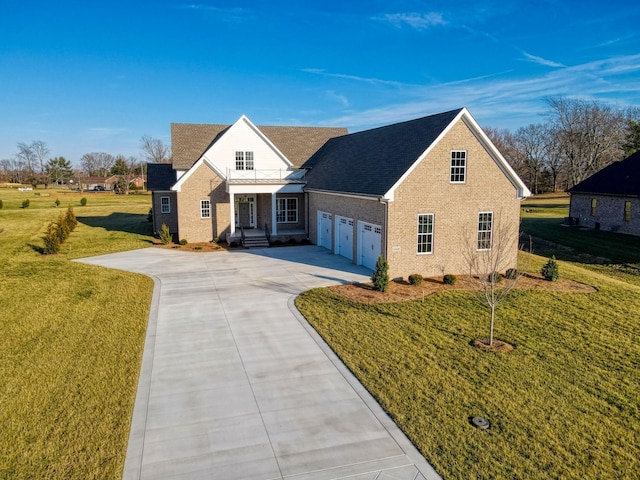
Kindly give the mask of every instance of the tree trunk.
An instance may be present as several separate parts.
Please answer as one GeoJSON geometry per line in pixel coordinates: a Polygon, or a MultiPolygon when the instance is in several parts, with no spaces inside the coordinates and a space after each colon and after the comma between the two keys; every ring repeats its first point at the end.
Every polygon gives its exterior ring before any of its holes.
{"type": "Polygon", "coordinates": [[[494,324],[495,304],[491,304],[491,314],[490,329],[489,346],[493,346],[493,338],[494,324]]]}

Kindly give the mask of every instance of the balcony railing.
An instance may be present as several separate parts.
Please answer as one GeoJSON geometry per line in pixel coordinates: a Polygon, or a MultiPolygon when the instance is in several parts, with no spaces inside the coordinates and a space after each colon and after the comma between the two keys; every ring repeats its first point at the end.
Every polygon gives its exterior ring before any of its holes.
{"type": "Polygon", "coordinates": [[[239,170],[227,169],[227,182],[230,184],[254,184],[252,183],[271,184],[305,183],[305,178],[306,170],[302,169],[286,170],[270,169],[248,170],[239,170]]]}

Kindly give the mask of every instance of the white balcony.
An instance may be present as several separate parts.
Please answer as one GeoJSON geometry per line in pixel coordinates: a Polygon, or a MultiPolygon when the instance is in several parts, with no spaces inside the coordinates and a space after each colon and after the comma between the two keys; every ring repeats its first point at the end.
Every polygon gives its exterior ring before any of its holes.
{"type": "Polygon", "coordinates": [[[231,185],[248,184],[275,184],[279,185],[288,184],[301,184],[305,183],[305,178],[306,170],[302,169],[286,170],[269,169],[247,170],[237,170],[227,169],[226,175],[227,177],[227,184],[231,185]]]}

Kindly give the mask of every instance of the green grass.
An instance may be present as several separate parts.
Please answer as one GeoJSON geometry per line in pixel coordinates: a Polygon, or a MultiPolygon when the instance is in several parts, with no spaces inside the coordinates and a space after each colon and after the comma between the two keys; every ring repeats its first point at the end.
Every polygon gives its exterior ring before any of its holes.
{"type": "MultiPolygon", "coordinates": [[[[640,467],[640,387],[640,347],[637,339],[640,334],[637,314],[640,310],[640,288],[563,263],[564,274],[596,285],[600,292],[591,294],[515,291],[497,311],[496,336],[517,346],[510,354],[481,352],[468,344],[475,338],[488,336],[488,312],[473,293],[463,292],[440,293],[418,301],[389,304],[357,304],[321,288],[299,295],[296,305],[444,478],[577,479],[591,478],[608,479],[636,478],[640,467]],[[470,425],[469,416],[486,416],[493,423],[489,431],[479,431],[470,425]]],[[[539,267],[543,260],[539,257],[528,260],[539,267]]]]}
{"type": "Polygon", "coordinates": [[[320,288],[304,293],[295,301],[298,308],[445,479],[586,479],[634,479],[640,470],[640,336],[640,276],[635,264],[640,260],[640,239],[606,232],[595,232],[559,226],[568,214],[568,198],[565,194],[530,199],[523,204],[522,230],[536,237],[534,248],[542,257],[521,252],[521,262],[529,271],[538,272],[549,255],[560,257],[560,275],[597,287],[597,293],[585,294],[514,290],[496,312],[496,337],[514,344],[517,348],[509,354],[483,352],[468,345],[474,339],[488,336],[489,309],[472,293],[459,291],[436,294],[419,301],[390,304],[358,304],[320,288]],[[490,431],[480,431],[470,425],[469,417],[482,416],[493,422],[490,431]]]}
{"type": "Polygon", "coordinates": [[[593,271],[606,273],[630,283],[640,285],[640,237],[604,231],[564,226],[563,221],[569,212],[569,198],[565,193],[531,198],[523,202],[521,229],[523,234],[522,241],[527,246],[529,235],[535,237],[533,249],[535,253],[548,257],[554,255],[559,259],[581,264],[593,271]]]}
{"type": "Polygon", "coordinates": [[[73,259],[99,254],[146,247],[151,240],[149,223],[145,219],[151,203],[149,196],[119,196],[104,194],[71,195],[63,191],[36,191],[50,196],[0,189],[3,207],[0,211],[0,264],[3,274],[0,278],[0,403],[0,478],[51,478],[96,479],[121,477],[138,377],[153,282],[147,277],[76,263],[73,259]],[[64,245],[60,255],[44,256],[38,253],[46,226],[71,204],[80,223],[64,245]],[[19,208],[25,198],[31,200],[28,209],[19,208]],[[83,195],[88,201],[84,208],[79,205],[83,195]],[[55,198],[60,199],[60,208],[55,208],[55,198]]]}

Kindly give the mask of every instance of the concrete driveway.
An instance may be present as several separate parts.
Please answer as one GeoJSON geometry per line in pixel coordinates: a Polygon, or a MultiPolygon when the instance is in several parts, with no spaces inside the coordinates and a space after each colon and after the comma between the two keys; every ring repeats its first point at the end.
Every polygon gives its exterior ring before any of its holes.
{"type": "Polygon", "coordinates": [[[295,309],[292,302],[298,293],[311,288],[344,282],[367,281],[371,272],[317,246],[291,247],[208,253],[193,253],[154,248],[88,258],[81,262],[146,274],[156,280],[125,465],[124,479],[296,479],[411,480],[440,478],[420,454],[295,309]]]}

